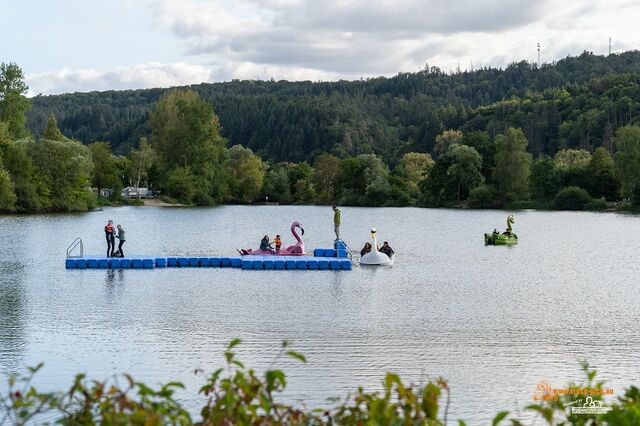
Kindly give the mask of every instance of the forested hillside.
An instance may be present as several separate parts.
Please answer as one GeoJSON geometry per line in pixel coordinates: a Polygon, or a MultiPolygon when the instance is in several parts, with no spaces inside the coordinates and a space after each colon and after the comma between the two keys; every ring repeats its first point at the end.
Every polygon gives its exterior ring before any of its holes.
{"type": "MultiPolygon", "coordinates": [[[[478,130],[487,131],[491,139],[512,127],[522,129],[528,141],[527,150],[536,157],[540,154],[554,155],[559,149],[576,148],[592,151],[601,145],[612,151],[612,137],[619,127],[637,123],[640,109],[640,51],[633,51],[604,57],[586,53],[540,67],[523,61],[511,65],[504,70],[491,68],[448,74],[434,67],[415,73],[401,73],[394,77],[332,82],[239,81],[191,86],[204,100],[213,105],[222,127],[222,134],[231,146],[239,144],[251,149],[263,158],[272,161],[312,161],[325,151],[342,158],[371,153],[379,155],[387,163],[393,165],[407,152],[433,152],[437,135],[448,129],[460,130],[465,134],[478,130]]],[[[96,92],[34,97],[27,115],[28,130],[37,135],[45,128],[49,115],[53,113],[63,134],[84,143],[99,141],[109,142],[116,153],[125,154],[144,136],[151,134],[148,122],[154,104],[167,89],[96,92]]]]}

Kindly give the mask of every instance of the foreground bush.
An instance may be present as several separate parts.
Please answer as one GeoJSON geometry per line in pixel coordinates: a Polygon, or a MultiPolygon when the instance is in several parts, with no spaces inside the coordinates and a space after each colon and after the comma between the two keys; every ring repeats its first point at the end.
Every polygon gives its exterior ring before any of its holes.
{"type": "MultiPolygon", "coordinates": [[[[199,392],[203,398],[200,420],[194,421],[191,416],[174,398],[174,391],[185,387],[179,382],[168,383],[155,390],[127,375],[123,376],[127,385],[123,387],[105,382],[87,381],[84,375],[78,375],[68,391],[46,393],[38,392],[32,384],[32,379],[41,366],[29,369],[26,376],[9,376],[6,393],[0,393],[0,425],[45,424],[49,422],[65,425],[195,425],[212,426],[245,425],[417,425],[439,426],[447,424],[450,396],[448,384],[442,378],[422,386],[407,385],[395,374],[387,373],[383,382],[383,392],[367,392],[360,387],[352,397],[336,402],[337,406],[329,409],[313,410],[281,403],[275,398],[286,388],[286,377],[283,371],[271,368],[259,376],[254,370],[246,368],[236,357],[234,349],[241,341],[235,338],[228,346],[224,354],[227,365],[207,377],[199,392]],[[444,395],[445,408],[440,410],[441,399],[444,395]]],[[[543,420],[550,425],[640,425],[640,391],[632,386],[611,408],[607,414],[572,414],[571,407],[575,401],[575,395],[561,395],[557,400],[528,406],[527,410],[536,413],[535,423],[543,420]]],[[[583,368],[587,376],[586,383],[569,386],[578,388],[603,389],[603,382],[594,382],[595,374],[585,363],[583,368]]],[[[524,424],[503,410],[494,417],[492,426],[507,422],[515,426],[524,424]]],[[[306,363],[305,357],[288,349],[288,342],[283,342],[279,358],[287,356],[306,363]]],[[[459,419],[458,424],[464,426],[464,422],[459,419]]]]}

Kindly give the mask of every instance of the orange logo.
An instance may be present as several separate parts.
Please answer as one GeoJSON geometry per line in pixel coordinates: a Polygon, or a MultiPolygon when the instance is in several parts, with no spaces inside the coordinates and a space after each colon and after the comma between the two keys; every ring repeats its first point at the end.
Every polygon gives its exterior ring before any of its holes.
{"type": "Polygon", "coordinates": [[[550,384],[547,380],[542,380],[537,384],[536,389],[531,398],[535,401],[545,401],[556,400],[558,399],[558,395],[554,393],[552,388],[550,384]]]}
{"type": "Polygon", "coordinates": [[[587,388],[573,387],[575,388],[552,388],[550,384],[547,380],[542,380],[536,385],[536,389],[531,397],[535,401],[553,401],[558,400],[559,395],[595,395],[599,396],[610,395],[614,393],[613,389],[587,388]]]}

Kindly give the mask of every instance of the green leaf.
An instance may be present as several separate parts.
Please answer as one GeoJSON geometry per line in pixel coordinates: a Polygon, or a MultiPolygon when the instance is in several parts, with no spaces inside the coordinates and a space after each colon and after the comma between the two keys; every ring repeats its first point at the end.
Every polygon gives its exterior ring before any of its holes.
{"type": "Polygon", "coordinates": [[[507,411],[500,411],[494,418],[492,424],[492,426],[496,426],[497,425],[508,416],[509,412],[507,411]]]}
{"type": "Polygon", "coordinates": [[[304,356],[297,352],[293,351],[289,351],[285,353],[287,354],[286,355],[290,357],[298,360],[303,363],[306,363],[306,359],[304,356]]]}
{"type": "Polygon", "coordinates": [[[36,367],[27,367],[27,369],[31,374],[35,373],[43,367],[44,363],[40,362],[36,367]]]}
{"type": "Polygon", "coordinates": [[[432,383],[428,383],[425,387],[423,391],[423,395],[422,407],[427,418],[429,419],[436,420],[437,418],[438,405],[438,401],[440,393],[440,388],[432,383]]]}
{"type": "Polygon", "coordinates": [[[230,350],[236,346],[241,343],[241,339],[237,338],[233,338],[228,345],[227,350],[230,350]]]}
{"type": "Polygon", "coordinates": [[[282,343],[282,348],[287,348],[289,346],[289,342],[287,340],[283,340],[282,343]]]}

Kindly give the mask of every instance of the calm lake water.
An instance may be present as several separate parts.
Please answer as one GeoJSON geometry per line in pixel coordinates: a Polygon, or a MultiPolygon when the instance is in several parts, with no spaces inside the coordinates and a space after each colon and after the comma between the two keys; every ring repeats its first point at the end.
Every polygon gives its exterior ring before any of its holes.
{"type": "Polygon", "coordinates": [[[498,410],[520,410],[529,404],[537,383],[546,378],[555,388],[583,378],[578,361],[587,359],[617,394],[640,377],[640,335],[637,330],[640,319],[640,218],[631,215],[563,212],[516,212],[514,229],[522,240],[516,247],[484,247],[482,233],[504,228],[506,212],[488,211],[375,208],[342,208],[343,235],[353,250],[361,248],[373,224],[382,240],[388,240],[397,253],[393,268],[356,268],[352,271],[246,271],[231,269],[87,270],[64,270],[65,249],[76,236],[83,237],[86,253],[102,254],[106,250],[102,228],[108,218],[125,225],[127,233],[126,253],[168,255],[232,255],[236,248],[257,246],[262,235],[282,234],[286,245],[294,242],[288,228],[294,219],[304,223],[307,249],[332,245],[332,213],[329,207],[230,206],[213,208],[111,208],[86,214],[0,217],[3,243],[0,247],[0,371],[6,372],[45,362],[36,384],[46,389],[66,389],[76,372],[87,372],[90,378],[105,379],[125,371],[150,384],[180,379],[191,391],[180,395],[186,406],[196,409],[201,401],[196,393],[204,378],[193,373],[197,367],[210,372],[222,365],[224,345],[235,336],[244,340],[238,351],[241,361],[261,371],[275,359],[283,338],[290,341],[293,348],[307,356],[307,365],[287,360],[276,361],[289,375],[287,398],[314,406],[325,405],[327,397],[344,396],[358,386],[377,389],[386,370],[398,373],[407,381],[418,383],[441,376],[448,379],[453,393],[449,419],[466,419],[469,424],[485,424],[498,410]]]}

